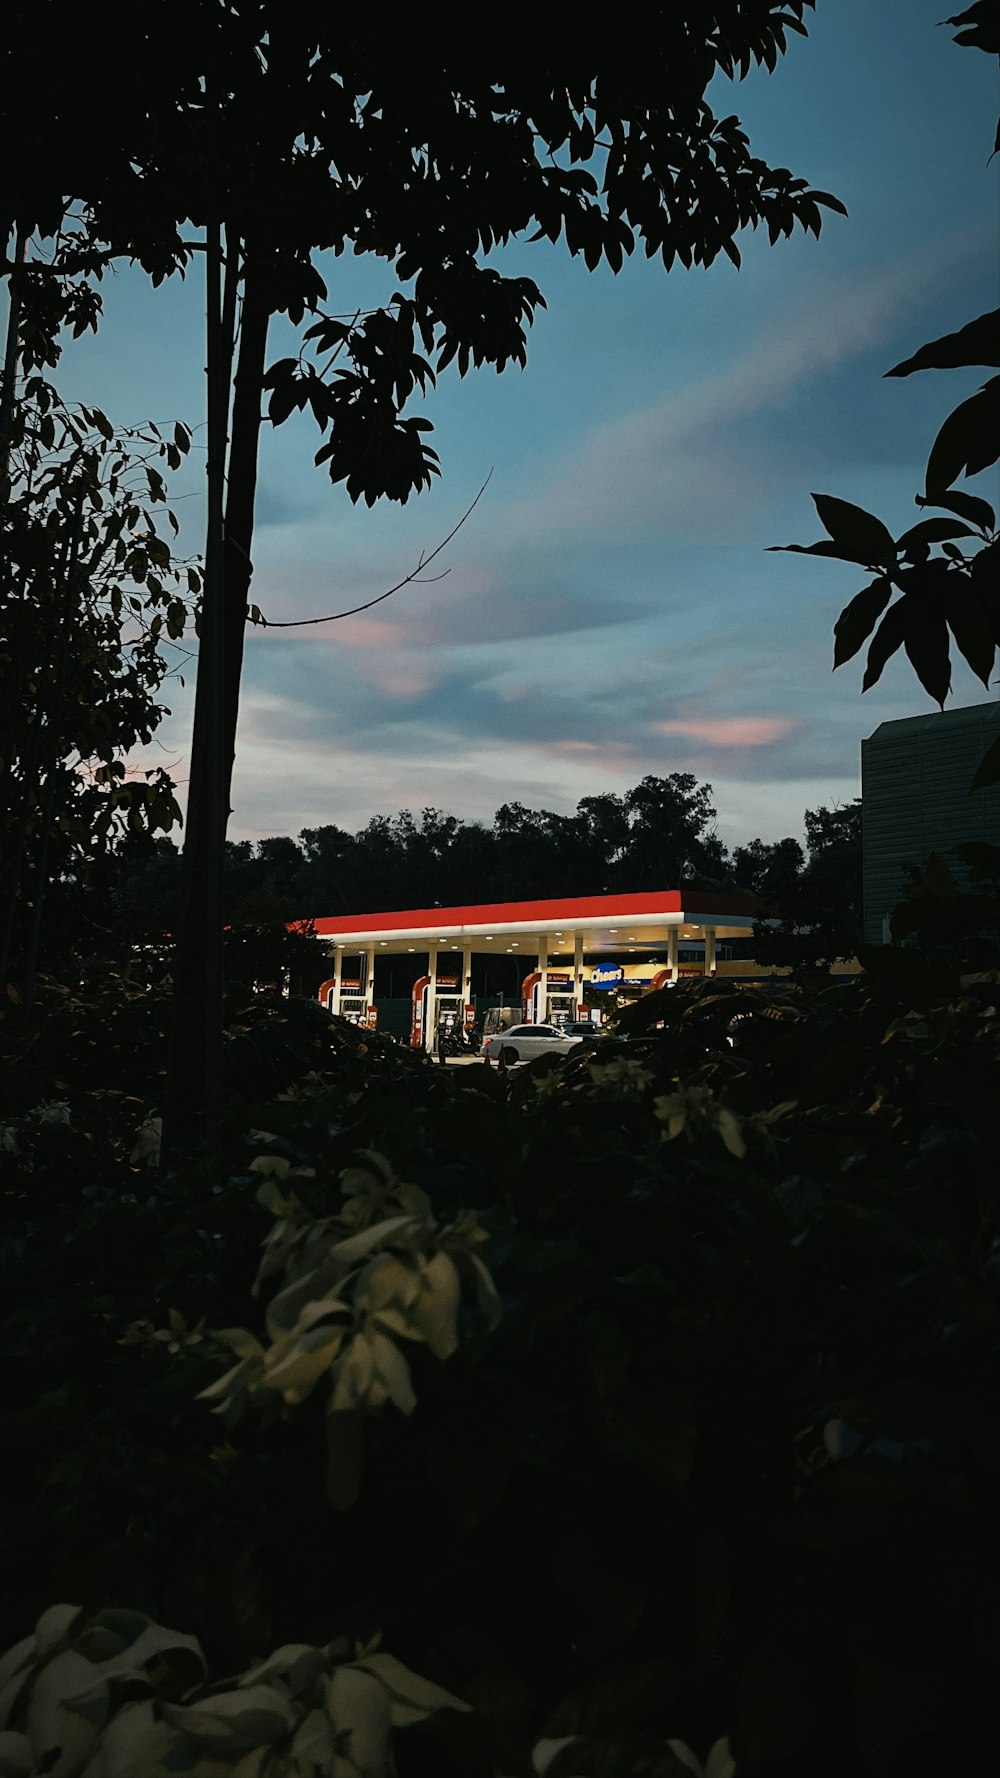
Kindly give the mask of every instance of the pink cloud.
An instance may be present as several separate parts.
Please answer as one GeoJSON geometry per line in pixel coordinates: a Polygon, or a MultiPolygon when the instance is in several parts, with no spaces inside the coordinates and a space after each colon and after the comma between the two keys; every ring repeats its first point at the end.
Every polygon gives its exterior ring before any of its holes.
{"type": "Polygon", "coordinates": [[[636,756],[636,749],[631,743],[610,741],[591,741],[567,739],[563,740],[536,743],[539,752],[546,754],[581,759],[590,767],[595,767],[610,772],[617,772],[627,768],[636,756]]]}
{"type": "Polygon", "coordinates": [[[417,668],[395,667],[388,663],[385,667],[370,666],[367,676],[370,683],[385,695],[394,698],[416,698],[431,690],[435,682],[432,675],[417,668]]]}
{"type": "Polygon", "coordinates": [[[410,626],[403,622],[386,618],[370,617],[359,614],[342,620],[336,626],[331,625],[312,639],[342,644],[351,647],[375,647],[381,649],[401,646],[411,643],[413,639],[410,626]]]}
{"type": "Polygon", "coordinates": [[[798,726],[794,718],[782,716],[746,717],[679,719],[654,722],[650,727],[658,733],[683,735],[718,746],[737,747],[753,747],[767,745],[785,736],[798,726]]]}

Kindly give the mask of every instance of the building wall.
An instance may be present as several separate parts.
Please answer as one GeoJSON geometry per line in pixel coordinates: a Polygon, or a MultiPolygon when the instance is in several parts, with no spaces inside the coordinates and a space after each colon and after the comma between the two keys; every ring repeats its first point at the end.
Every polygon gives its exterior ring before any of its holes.
{"type": "Polygon", "coordinates": [[[968,788],[983,754],[1000,733],[1000,705],[984,704],[883,723],[862,745],[862,786],[864,926],[866,943],[880,944],[886,935],[884,923],[901,898],[908,865],[923,867],[932,851],[945,854],[956,844],[978,840],[1000,845],[1000,785],[970,796],[968,788]]]}

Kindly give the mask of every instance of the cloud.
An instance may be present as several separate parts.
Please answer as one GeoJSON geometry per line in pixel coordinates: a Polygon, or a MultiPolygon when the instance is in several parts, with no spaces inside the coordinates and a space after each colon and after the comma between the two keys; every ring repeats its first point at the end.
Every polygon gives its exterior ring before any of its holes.
{"type": "Polygon", "coordinates": [[[290,641],[358,650],[477,647],[620,625],[647,614],[650,599],[624,596],[605,587],[588,586],[579,552],[570,545],[554,550],[550,544],[529,552],[506,538],[491,556],[466,555],[456,559],[447,575],[433,584],[413,582],[379,608],[320,624],[280,629],[276,622],[288,610],[307,618],[361,604],[385,588],[345,570],[335,574],[320,563],[294,566],[266,562],[254,575],[254,599],[275,625],[266,635],[270,646],[290,641]]]}
{"type": "Polygon", "coordinates": [[[757,747],[771,744],[793,732],[799,725],[797,719],[785,716],[762,716],[758,717],[728,717],[657,721],[650,725],[654,732],[687,736],[721,747],[757,747]]]}
{"type": "Polygon", "coordinates": [[[644,406],[596,426],[536,496],[520,504],[516,522],[523,528],[572,528],[576,536],[629,536],[638,523],[651,533],[724,542],[737,535],[745,513],[767,486],[773,466],[746,450],[732,428],[748,416],[782,409],[807,387],[894,338],[904,317],[915,314],[937,288],[983,260],[982,235],[966,230],[866,273],[857,269],[823,281],[822,294],[807,307],[775,314],[734,360],[644,406]]]}
{"type": "Polygon", "coordinates": [[[437,684],[432,673],[414,665],[408,667],[402,662],[395,663],[390,661],[381,665],[373,664],[369,669],[369,679],[371,684],[389,698],[395,700],[414,700],[427,695],[437,684]]]}

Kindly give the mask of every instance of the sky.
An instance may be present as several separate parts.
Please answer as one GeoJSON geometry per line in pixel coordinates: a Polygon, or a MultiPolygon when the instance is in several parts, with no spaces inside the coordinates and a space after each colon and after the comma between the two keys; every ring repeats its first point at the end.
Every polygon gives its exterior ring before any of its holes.
{"type": "MultiPolygon", "coordinates": [[[[668,273],[638,253],[619,274],[587,268],[548,243],[515,243],[497,263],[539,282],[548,306],[531,329],[527,369],[443,374],[436,390],[410,408],[432,419],[443,474],[430,493],[358,511],[311,461],[320,441],[309,418],[264,430],[251,598],[271,621],[316,617],[365,602],[402,578],[451,531],[489,476],[486,493],[430,572],[444,578],[406,587],[369,614],[307,629],[249,632],[230,837],[249,840],[332,823],[354,830],[375,814],[431,806],[487,823],[504,801],[570,812],[580,797],[627,789],[648,773],[690,772],[713,787],[720,836],[730,845],[802,833],[804,810],[859,794],[860,741],[883,721],[935,709],[901,656],[862,699],[860,660],[831,673],[833,621],[865,576],[845,565],[765,551],[823,536],[809,491],[835,494],[876,512],[897,533],[920,517],[913,501],[939,423],[986,373],[947,372],[883,381],[883,372],[924,343],[997,303],[997,165],[988,165],[999,99],[996,61],[952,43],[941,0],[819,0],[806,40],[795,38],[774,76],[758,70],[733,88],[720,78],[710,95],[719,115],[740,114],[755,152],[843,199],[848,219],[828,211],[820,239],[739,236],[743,265],[668,273]]],[[[105,283],[101,331],[67,348],[57,380],[65,396],[101,405],[117,423],[181,418],[196,428],[196,450],[172,487],[187,549],[200,548],[204,478],[202,272],[199,264],[158,291],[127,267],[105,283]]],[[[172,711],[141,763],[168,765],[182,786],[187,771],[193,662],[165,693],[172,711]]],[[[320,261],[337,312],[375,301],[384,277],[367,261],[320,261]]],[[[954,673],[953,708],[994,697],[960,664],[954,673]]],[[[273,328],[273,358],[288,352],[287,327],[273,328]]],[[[995,476],[971,484],[993,498],[995,476]]]]}

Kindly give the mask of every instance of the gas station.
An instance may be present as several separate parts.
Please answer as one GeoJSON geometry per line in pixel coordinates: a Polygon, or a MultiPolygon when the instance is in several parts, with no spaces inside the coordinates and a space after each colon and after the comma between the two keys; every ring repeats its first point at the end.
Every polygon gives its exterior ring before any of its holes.
{"type": "Polygon", "coordinates": [[[763,972],[745,956],[729,957],[730,950],[745,952],[762,905],[748,894],[665,890],[654,892],[421,909],[317,918],[312,927],[331,957],[333,969],[317,996],[330,1012],[374,1029],[377,1025],[376,972],[382,958],[404,955],[422,959],[424,966],[413,984],[409,1042],[416,1048],[433,1049],[440,1025],[469,1029],[477,1023],[477,1006],[472,989],[474,962],[505,956],[524,961],[519,1003],[512,1008],[516,1023],[563,1023],[591,1018],[601,994],[611,990],[628,998],[672,984],[689,975],[758,979],[763,972]]]}

